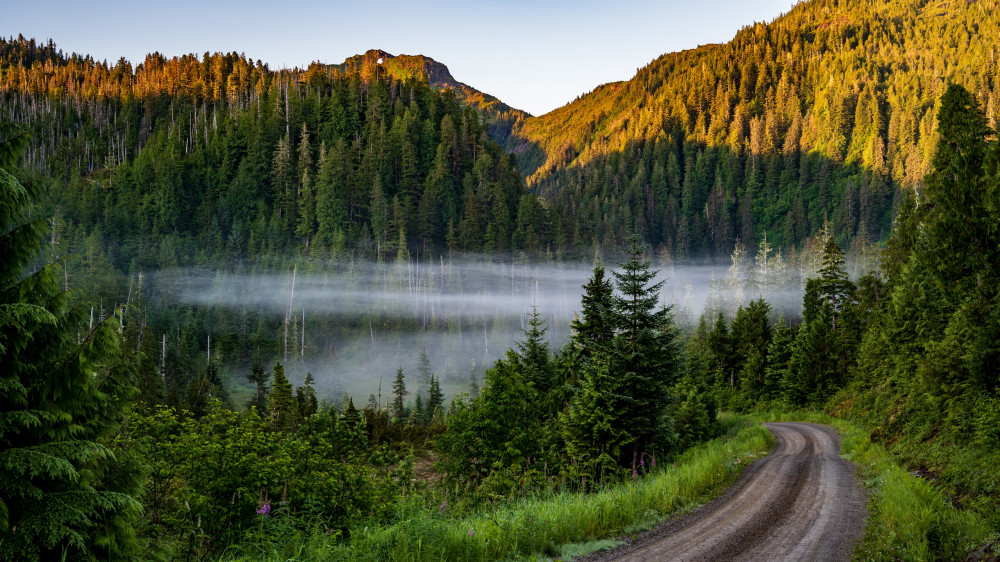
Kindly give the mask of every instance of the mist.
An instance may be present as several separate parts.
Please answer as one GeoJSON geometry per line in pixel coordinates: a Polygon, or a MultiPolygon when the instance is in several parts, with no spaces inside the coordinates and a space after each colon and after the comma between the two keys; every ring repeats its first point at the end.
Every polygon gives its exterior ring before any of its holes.
{"type": "MultiPolygon", "coordinates": [[[[153,274],[151,280],[167,302],[226,312],[238,323],[250,316],[269,326],[264,336],[278,343],[278,352],[269,362],[282,361],[293,384],[300,384],[308,371],[315,377],[318,395],[338,402],[344,393],[350,394],[359,407],[373,394],[384,404],[388,400],[396,370],[402,367],[411,394],[427,382],[416,380],[421,352],[425,351],[447,397],[481,386],[484,371],[523,338],[534,307],[545,323],[550,350],[557,351],[571,338],[570,323],[579,310],[582,287],[592,275],[591,263],[503,263],[467,259],[429,263],[409,262],[378,263],[356,262],[293,268],[287,271],[233,273],[198,269],[165,270],[153,274]]],[[[683,328],[692,328],[704,312],[720,310],[731,316],[738,306],[762,296],[771,304],[774,318],[796,319],[800,314],[804,273],[785,269],[761,272],[748,267],[667,264],[661,267],[654,282],[662,282],[659,304],[671,308],[676,322],[683,328]]],[[[217,346],[216,351],[237,375],[246,370],[217,346]]],[[[616,268],[608,265],[609,277],[616,268]]]]}

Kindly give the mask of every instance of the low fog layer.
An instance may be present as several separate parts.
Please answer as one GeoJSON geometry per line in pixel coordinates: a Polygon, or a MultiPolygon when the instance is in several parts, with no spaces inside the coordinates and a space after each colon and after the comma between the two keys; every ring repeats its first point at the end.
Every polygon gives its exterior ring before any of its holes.
{"type": "MultiPolygon", "coordinates": [[[[222,307],[242,316],[249,312],[271,320],[281,351],[273,360],[283,360],[293,382],[301,382],[307,370],[313,374],[320,395],[336,399],[346,391],[362,404],[381,387],[381,401],[387,400],[396,369],[402,366],[411,391],[426,384],[417,377],[421,351],[425,349],[431,368],[442,381],[446,396],[470,391],[473,377],[481,385],[483,370],[523,338],[533,305],[545,321],[550,348],[557,351],[570,337],[569,323],[579,310],[582,287],[594,272],[591,264],[535,264],[470,262],[415,263],[354,263],[318,270],[239,274],[192,270],[160,271],[152,280],[170,301],[202,307],[222,307]]],[[[677,324],[690,328],[707,309],[732,313],[739,305],[764,296],[777,316],[797,317],[801,307],[802,281],[807,272],[780,268],[742,266],[729,268],[698,265],[660,267],[656,281],[662,281],[661,305],[672,307],[677,324]]]]}

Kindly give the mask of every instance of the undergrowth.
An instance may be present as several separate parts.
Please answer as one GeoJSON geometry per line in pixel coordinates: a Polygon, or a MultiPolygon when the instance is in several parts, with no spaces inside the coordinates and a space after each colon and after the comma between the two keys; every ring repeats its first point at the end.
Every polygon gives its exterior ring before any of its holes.
{"type": "MultiPolygon", "coordinates": [[[[461,560],[466,561],[506,559],[533,556],[575,556],[615,545],[615,537],[645,529],[671,516],[699,505],[722,492],[752,460],[764,455],[773,447],[774,438],[765,428],[742,417],[723,416],[723,436],[695,447],[669,465],[655,467],[647,476],[588,494],[563,492],[541,499],[525,499],[463,517],[450,517],[445,505],[438,508],[404,506],[396,523],[387,526],[354,528],[349,539],[342,539],[321,528],[309,534],[298,531],[264,533],[250,548],[241,547],[228,553],[230,559],[310,560],[461,560]]],[[[268,520],[267,525],[281,525],[268,520]]]]}

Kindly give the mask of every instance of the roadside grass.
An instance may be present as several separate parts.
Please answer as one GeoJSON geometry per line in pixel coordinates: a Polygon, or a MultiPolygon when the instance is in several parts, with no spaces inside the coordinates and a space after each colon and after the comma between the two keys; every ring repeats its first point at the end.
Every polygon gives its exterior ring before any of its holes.
{"type": "Polygon", "coordinates": [[[727,415],[722,418],[723,436],[692,448],[668,466],[660,465],[645,477],[587,494],[563,492],[537,499],[525,499],[465,517],[449,517],[445,511],[424,507],[411,507],[396,523],[386,526],[354,529],[348,541],[330,536],[320,530],[307,534],[301,532],[273,533],[273,542],[259,542],[228,552],[229,559],[304,560],[397,560],[401,561],[452,560],[472,561],[523,558],[574,557],[617,545],[617,537],[646,529],[670,517],[694,508],[723,492],[752,460],[767,454],[774,445],[775,439],[765,428],[747,418],[727,415]]]}
{"type": "Polygon", "coordinates": [[[910,474],[896,463],[893,457],[883,446],[872,442],[867,431],[851,422],[813,411],[758,411],[752,417],[763,422],[802,421],[833,426],[842,435],[842,456],[857,465],[859,477],[869,490],[868,513],[864,536],[855,549],[854,558],[861,560],[960,560],[990,539],[994,532],[987,520],[975,512],[956,509],[939,487],[928,481],[910,474]]]}

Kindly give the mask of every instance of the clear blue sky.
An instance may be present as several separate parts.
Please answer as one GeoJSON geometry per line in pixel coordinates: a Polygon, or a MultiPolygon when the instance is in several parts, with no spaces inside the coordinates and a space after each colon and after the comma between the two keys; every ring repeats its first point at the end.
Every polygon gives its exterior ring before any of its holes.
{"type": "Polygon", "coordinates": [[[547,1],[543,0],[477,1],[437,0],[425,2],[390,0],[375,2],[247,0],[239,3],[189,0],[142,2],[75,0],[54,0],[42,3],[10,2],[0,13],[0,34],[6,37],[21,35],[42,40],[53,39],[64,52],[77,52],[113,62],[123,56],[135,63],[154,50],[170,56],[211,51],[240,52],[276,67],[305,66],[314,61],[337,64],[352,55],[377,47],[393,54],[423,54],[447,65],[456,79],[497,97],[510,105],[540,115],[565,104],[601,84],[630,78],[637,70],[661,54],[729,40],[739,29],[756,21],[769,21],[791,8],[792,0],[689,0],[547,1]]]}

